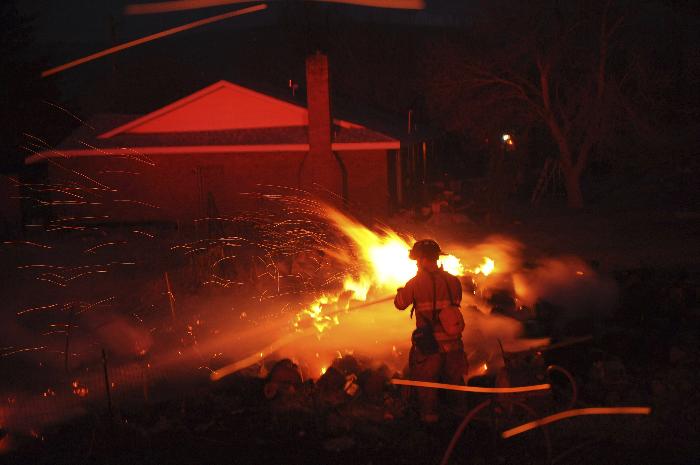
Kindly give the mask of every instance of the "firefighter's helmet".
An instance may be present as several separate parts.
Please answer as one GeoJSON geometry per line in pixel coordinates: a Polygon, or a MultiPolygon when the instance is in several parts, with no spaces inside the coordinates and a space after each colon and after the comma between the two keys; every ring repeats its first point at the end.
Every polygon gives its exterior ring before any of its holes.
{"type": "Polygon", "coordinates": [[[414,244],[409,254],[409,258],[413,260],[417,260],[420,258],[426,258],[432,260],[437,260],[441,254],[443,254],[438,243],[431,239],[427,239],[418,241],[414,244]]]}

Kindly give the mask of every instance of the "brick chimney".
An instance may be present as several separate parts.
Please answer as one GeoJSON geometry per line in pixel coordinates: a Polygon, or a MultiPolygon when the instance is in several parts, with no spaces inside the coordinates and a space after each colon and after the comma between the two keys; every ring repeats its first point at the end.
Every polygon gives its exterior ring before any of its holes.
{"type": "Polygon", "coordinates": [[[328,60],[326,55],[319,52],[308,56],[306,62],[307,97],[308,117],[308,131],[309,151],[303,163],[300,175],[300,183],[303,188],[311,190],[321,189],[334,193],[339,196],[343,196],[343,170],[342,163],[332,151],[332,120],[330,110],[328,60]]]}

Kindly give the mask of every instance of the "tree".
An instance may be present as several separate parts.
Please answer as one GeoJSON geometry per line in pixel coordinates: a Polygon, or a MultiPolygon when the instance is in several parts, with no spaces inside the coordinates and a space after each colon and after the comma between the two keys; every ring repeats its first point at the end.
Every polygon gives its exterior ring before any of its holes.
{"type": "Polygon", "coordinates": [[[630,76],[630,60],[622,43],[620,31],[624,23],[626,10],[611,0],[604,2],[542,0],[527,2],[503,0],[484,2],[473,28],[460,38],[450,38],[432,49],[429,67],[434,74],[428,85],[428,100],[435,113],[444,116],[454,126],[477,130],[494,131],[516,126],[537,124],[545,127],[556,149],[564,176],[569,207],[579,208],[584,205],[581,178],[594,151],[614,128],[625,108],[620,102],[630,76]]]}

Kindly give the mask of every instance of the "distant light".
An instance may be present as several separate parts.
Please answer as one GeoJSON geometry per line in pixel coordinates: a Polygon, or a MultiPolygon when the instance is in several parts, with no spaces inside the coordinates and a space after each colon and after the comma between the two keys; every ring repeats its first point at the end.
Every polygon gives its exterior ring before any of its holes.
{"type": "Polygon", "coordinates": [[[502,136],[502,140],[505,142],[511,139],[511,136],[508,134],[503,134],[502,136]]]}

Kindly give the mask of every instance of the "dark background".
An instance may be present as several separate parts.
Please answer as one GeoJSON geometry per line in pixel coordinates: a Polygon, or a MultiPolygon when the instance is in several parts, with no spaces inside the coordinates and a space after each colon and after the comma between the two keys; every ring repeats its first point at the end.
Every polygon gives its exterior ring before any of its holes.
{"type": "Polygon", "coordinates": [[[304,88],[304,56],[317,48],[329,53],[333,102],[346,102],[381,113],[405,128],[409,111],[416,130],[426,129],[439,148],[430,161],[430,176],[435,179],[450,169],[460,177],[482,176],[488,169],[488,158],[503,131],[515,134],[519,157],[528,174],[521,195],[527,198],[545,159],[560,152],[547,123],[511,95],[507,87],[473,88],[465,62],[537,84],[537,60],[543,57],[553,63],[553,87],[562,92],[562,113],[578,114],[570,120],[571,146],[580,147],[592,114],[602,115],[582,175],[584,203],[610,197],[600,186],[649,190],[647,198],[681,202],[687,210],[698,200],[695,185],[699,97],[698,6],[686,1],[610,2],[607,12],[610,25],[622,20],[609,39],[605,101],[594,106],[585,84],[589,73],[596,71],[600,18],[607,3],[557,2],[457,2],[428,0],[426,11],[388,10],[307,2],[272,2],[267,10],[192,30],[118,53],[44,79],[37,77],[40,71],[129,40],[232,9],[225,7],[143,16],[124,16],[125,2],[41,2],[19,1],[2,4],[2,161],[3,172],[15,172],[21,168],[23,132],[57,144],[78,122],[50,104],[57,104],[82,119],[104,112],[135,114],[148,112],[222,78],[289,97],[289,79],[304,88]]]}

